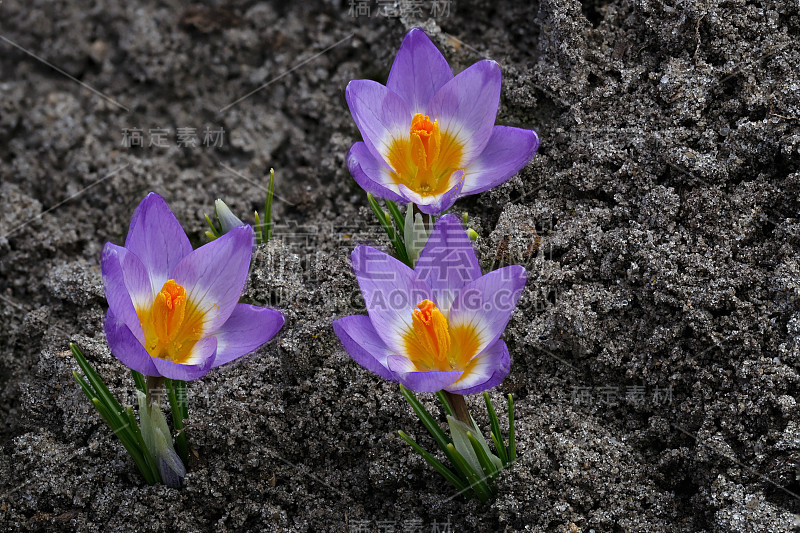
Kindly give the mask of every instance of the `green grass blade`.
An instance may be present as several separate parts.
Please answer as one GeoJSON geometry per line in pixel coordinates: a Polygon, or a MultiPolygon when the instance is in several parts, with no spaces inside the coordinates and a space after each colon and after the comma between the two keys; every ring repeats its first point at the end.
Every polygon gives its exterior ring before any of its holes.
{"type": "Polygon", "coordinates": [[[474,435],[470,432],[467,432],[467,437],[477,457],[482,469],[485,478],[493,479],[497,477],[498,471],[494,464],[491,461],[486,453],[486,451],[474,435]]]}
{"type": "MultiPolygon", "coordinates": [[[[148,464],[152,461],[140,434],[139,428],[133,415],[124,411],[105,385],[102,380],[86,359],[75,343],[70,343],[71,350],[81,368],[89,382],[88,384],[77,372],[73,372],[74,377],[95,408],[123,445],[144,477],[147,483],[151,485],[161,480],[155,465],[148,464]]],[[[138,379],[134,374],[134,380],[138,379]]]]}
{"type": "Polygon", "coordinates": [[[412,392],[401,385],[400,388],[401,392],[425,427],[432,436],[441,450],[446,453],[447,445],[451,443],[451,439],[447,435],[439,426],[430,414],[412,392]]]}
{"type": "Polygon", "coordinates": [[[175,387],[176,395],[181,413],[182,420],[188,420],[188,408],[187,385],[187,381],[177,380],[173,380],[173,386],[175,387]]]}
{"type": "Polygon", "coordinates": [[[175,442],[176,451],[185,465],[188,461],[188,446],[187,437],[184,426],[183,409],[182,405],[186,400],[185,395],[180,395],[180,385],[177,383],[185,383],[179,380],[166,379],[165,383],[167,390],[173,424],[176,433],[175,442]]]}
{"type": "Polygon", "coordinates": [[[274,194],[275,180],[275,174],[274,169],[271,168],[268,186],[267,196],[265,202],[265,207],[264,222],[265,226],[264,233],[265,243],[272,239],[272,207],[274,194]]]}
{"type": "Polygon", "coordinates": [[[444,391],[439,391],[435,393],[437,397],[442,404],[448,416],[454,416],[452,409],[443,392],[444,391]]]}
{"type": "Polygon", "coordinates": [[[126,426],[122,428],[118,428],[114,429],[111,422],[111,414],[98,398],[94,398],[93,404],[102,417],[113,430],[129,454],[148,484],[152,485],[160,480],[160,477],[153,477],[152,468],[148,463],[150,459],[149,454],[143,444],[141,449],[136,441],[130,437],[132,432],[125,431],[128,423],[126,416],[126,426]]]}
{"type": "Polygon", "coordinates": [[[481,502],[486,502],[491,498],[492,494],[488,486],[474,470],[469,465],[463,457],[455,448],[453,444],[448,444],[447,447],[454,459],[454,463],[461,472],[465,473],[472,489],[481,502]]]}
{"type": "Polygon", "coordinates": [[[112,415],[109,409],[97,398],[93,398],[92,403],[98,412],[127,449],[130,446],[135,448],[135,443],[130,439],[130,435],[124,431],[128,424],[127,420],[122,424],[118,424],[116,419],[112,415]]]}
{"type": "Polygon", "coordinates": [[[503,440],[497,415],[487,392],[483,392],[483,396],[487,409],[490,420],[492,436],[499,457],[504,467],[508,462],[508,454],[503,440]]]}
{"type": "Polygon", "coordinates": [[[121,417],[122,407],[113,396],[100,377],[86,359],[76,344],[70,342],[70,348],[78,363],[95,392],[95,396],[99,399],[102,404],[107,407],[111,415],[117,422],[118,427],[126,423],[121,417]]]}
{"type": "Polygon", "coordinates": [[[220,234],[218,230],[214,225],[212,221],[208,215],[206,215],[208,214],[204,215],[209,227],[210,227],[210,231],[207,231],[206,234],[211,233],[212,239],[210,236],[211,240],[218,238],[220,234]]]}
{"type": "Polygon", "coordinates": [[[88,397],[89,401],[92,401],[97,397],[93,390],[77,372],[73,371],[74,378],[78,383],[86,396],[88,397]]]}
{"type": "Polygon", "coordinates": [[[143,374],[131,369],[131,373],[135,383],[137,389],[141,392],[146,393],[146,380],[143,374]]]}
{"type": "Polygon", "coordinates": [[[466,483],[456,475],[448,468],[420,446],[410,437],[402,431],[398,431],[399,436],[414,449],[418,453],[422,456],[424,460],[436,470],[463,495],[469,498],[470,494],[470,490],[466,483]]]}
{"type": "Polygon", "coordinates": [[[508,455],[509,463],[513,463],[517,459],[515,440],[514,415],[515,416],[513,399],[511,394],[508,394],[508,406],[509,428],[509,434],[508,455]]]}
{"type": "Polygon", "coordinates": [[[258,211],[254,211],[254,223],[256,236],[256,240],[257,244],[262,244],[265,242],[263,238],[262,227],[258,211]]]}
{"type": "Polygon", "coordinates": [[[368,192],[367,196],[370,206],[379,222],[385,231],[395,250],[399,260],[410,266],[410,264],[404,243],[392,225],[391,222],[372,195],[368,192]]]}
{"type": "MultiPolygon", "coordinates": [[[[188,420],[189,416],[188,407],[187,382],[180,380],[175,380],[177,395],[178,400],[179,398],[179,407],[181,410],[181,415],[183,420],[188,420]]],[[[187,457],[188,455],[188,435],[186,427],[184,426],[181,433],[186,441],[187,457]]]]}
{"type": "Polygon", "coordinates": [[[464,479],[468,479],[467,473],[461,470],[449,447],[452,442],[450,438],[439,426],[434,419],[412,392],[400,385],[401,392],[425,427],[434,439],[437,445],[442,451],[448,459],[462,475],[464,479]]]}
{"type": "Polygon", "coordinates": [[[400,212],[395,202],[389,200],[385,200],[386,205],[396,224],[400,235],[403,235],[405,230],[405,221],[403,216],[400,212]]]}
{"type": "MultiPolygon", "coordinates": [[[[494,443],[496,450],[505,449],[504,443],[496,437],[494,433],[491,433],[491,438],[494,443]]],[[[504,468],[508,466],[509,464],[508,460],[506,455],[506,458],[500,457],[500,459],[504,468]]]]}

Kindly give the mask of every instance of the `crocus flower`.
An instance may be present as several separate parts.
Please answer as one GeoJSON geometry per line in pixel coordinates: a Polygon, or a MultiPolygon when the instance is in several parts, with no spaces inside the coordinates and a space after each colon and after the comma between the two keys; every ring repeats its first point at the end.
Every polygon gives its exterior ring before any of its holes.
{"type": "Polygon", "coordinates": [[[399,382],[409,389],[421,392],[446,391],[462,395],[484,391],[501,383],[510,370],[510,358],[506,344],[499,338],[509,321],[526,281],[526,272],[521,266],[508,266],[483,275],[470,241],[459,220],[454,215],[445,215],[439,219],[413,270],[394,258],[369,246],[359,246],[351,253],[355,272],[369,314],[348,316],[334,322],[333,327],[350,356],[362,366],[384,378],[399,382]]]}
{"type": "Polygon", "coordinates": [[[112,353],[127,366],[145,375],[187,380],[199,378],[213,368],[229,362],[254,350],[274,336],[285,322],[279,311],[237,303],[248,275],[254,232],[249,226],[238,226],[214,241],[194,250],[176,218],[160,195],[151,192],[138,206],[133,215],[124,248],[107,242],[102,253],[101,268],[109,307],[105,322],[105,331],[112,353]]]}
{"type": "Polygon", "coordinates": [[[501,84],[500,68],[495,61],[485,60],[476,63],[454,77],[447,61],[422,30],[413,28],[406,36],[395,59],[385,86],[370,80],[353,80],[347,85],[346,98],[349,108],[363,139],[352,146],[347,159],[348,167],[357,184],[375,196],[398,202],[413,202],[426,214],[437,215],[450,207],[461,196],[478,193],[499,185],[513,176],[531,159],[539,144],[536,133],[530,130],[494,125],[498,108],[501,84]]]}

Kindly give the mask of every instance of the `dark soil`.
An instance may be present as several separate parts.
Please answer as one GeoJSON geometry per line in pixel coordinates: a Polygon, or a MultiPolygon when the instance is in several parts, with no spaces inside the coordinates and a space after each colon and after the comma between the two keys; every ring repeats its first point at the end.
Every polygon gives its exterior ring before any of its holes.
{"type": "MultiPolygon", "coordinates": [[[[214,4],[5,0],[0,5],[0,318],[0,528],[9,531],[430,531],[449,527],[451,531],[797,531],[800,526],[800,20],[797,1],[628,1],[450,2],[450,13],[430,18],[433,1],[399,16],[385,16],[374,2],[218,2],[214,4]],[[511,375],[493,395],[498,406],[508,392],[517,400],[519,462],[499,480],[500,494],[492,503],[465,502],[397,437],[402,428],[431,449],[432,443],[394,386],[350,361],[329,325],[337,317],[361,312],[348,253],[360,241],[387,244],[343,162],[348,147],[360,137],[344,102],[344,87],[353,78],[384,81],[404,33],[414,25],[425,28],[457,72],[486,56],[502,64],[503,90],[498,123],[534,128],[542,140],[539,154],[519,175],[495,190],[459,201],[454,210],[469,212],[485,270],[520,263],[529,269],[529,285],[505,335],[513,358],[511,375]],[[246,221],[263,205],[265,176],[271,166],[277,172],[276,240],[258,249],[246,296],[251,302],[283,308],[288,320],[279,338],[233,366],[224,367],[189,386],[191,460],[184,490],[146,485],[124,450],[73,382],[68,342],[77,342],[117,394],[130,403],[133,381],[106,346],[102,325],[106,304],[97,260],[106,240],[122,244],[133,209],[149,190],[164,195],[197,247],[205,241],[203,216],[220,196],[246,221]],[[196,128],[197,147],[178,146],[177,128],[196,128]],[[204,146],[204,129],[224,129],[223,147],[204,146]],[[144,147],[123,147],[123,136],[138,128],[144,133],[144,147]],[[169,129],[164,147],[150,145],[155,128],[169,129]],[[20,47],[103,94],[94,93],[20,47]],[[370,17],[348,12],[369,5],[370,17]]],[[[486,423],[479,397],[470,399],[479,422],[486,423]]]]}

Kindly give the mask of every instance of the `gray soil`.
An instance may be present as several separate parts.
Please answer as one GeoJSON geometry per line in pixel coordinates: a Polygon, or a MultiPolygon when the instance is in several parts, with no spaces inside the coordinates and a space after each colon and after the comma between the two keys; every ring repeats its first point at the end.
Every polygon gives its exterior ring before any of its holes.
{"type": "MultiPolygon", "coordinates": [[[[628,1],[452,2],[450,14],[430,18],[431,1],[420,12],[386,17],[370,4],[372,17],[350,15],[350,2],[218,2],[215,9],[170,2],[3,1],[0,5],[0,443],[0,529],[7,531],[430,531],[449,527],[451,531],[797,531],[800,527],[800,72],[800,20],[797,1],[628,1]],[[498,123],[534,128],[543,140],[538,155],[519,175],[495,190],[459,201],[454,210],[469,212],[485,271],[510,263],[527,266],[531,278],[505,336],[513,357],[511,375],[493,395],[499,407],[508,392],[517,400],[519,462],[499,480],[500,495],[488,504],[464,501],[396,436],[400,428],[432,449],[433,445],[396,388],[350,361],[329,325],[337,317],[361,312],[348,252],[359,242],[387,246],[344,164],[345,151],[360,137],[344,102],[344,87],[353,78],[384,81],[405,31],[422,25],[458,72],[485,56],[502,64],[503,88],[498,123]],[[196,247],[204,242],[204,215],[220,196],[246,221],[263,202],[265,172],[277,170],[276,240],[256,251],[246,301],[283,308],[288,322],[278,338],[252,355],[189,386],[191,459],[185,489],[146,486],[125,451],[76,386],[67,342],[78,343],[115,393],[130,404],[133,383],[127,370],[109,352],[101,326],[106,304],[97,261],[105,241],[123,243],[130,216],[147,191],[165,196],[196,247]],[[123,129],[142,128],[145,147],[122,147],[123,129]],[[197,128],[198,147],[177,146],[176,128],[197,128]],[[225,129],[223,147],[203,146],[204,128],[225,129]],[[13,45],[28,50],[106,96],[97,95],[13,45]],[[154,128],[170,129],[165,147],[148,146],[154,128]]],[[[487,424],[479,396],[469,399],[479,423],[487,424]]],[[[420,396],[434,410],[431,394],[420,396]]]]}

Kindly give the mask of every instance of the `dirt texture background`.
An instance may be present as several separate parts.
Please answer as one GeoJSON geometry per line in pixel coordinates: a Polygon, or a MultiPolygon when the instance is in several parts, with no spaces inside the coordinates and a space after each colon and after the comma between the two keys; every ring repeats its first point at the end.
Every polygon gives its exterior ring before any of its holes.
{"type": "MultiPolygon", "coordinates": [[[[430,531],[437,527],[457,531],[798,531],[800,524],[800,24],[797,0],[645,0],[508,2],[453,0],[432,16],[433,2],[405,2],[397,13],[369,2],[120,2],[3,0],[0,13],[0,527],[1,531],[430,531]],[[469,212],[484,270],[520,263],[529,270],[529,284],[504,337],[512,354],[512,374],[493,395],[498,406],[509,391],[516,397],[520,461],[500,478],[500,495],[488,504],[464,501],[396,436],[399,428],[433,447],[396,388],[350,361],[329,325],[334,318],[361,312],[348,254],[357,243],[389,244],[374,225],[364,195],[347,173],[344,154],[359,136],[343,97],[351,78],[385,80],[404,33],[415,25],[425,29],[457,72],[486,56],[502,64],[503,86],[498,123],[536,129],[542,141],[539,153],[519,175],[495,190],[459,201],[453,210],[469,212]],[[277,170],[276,239],[256,251],[246,301],[282,308],[288,320],[279,338],[249,356],[190,385],[190,471],[183,490],[146,486],[122,447],[73,382],[68,342],[78,343],[115,393],[131,402],[131,376],[107,349],[101,323],[106,309],[98,263],[104,242],[123,243],[130,216],[147,191],[157,191],[168,201],[196,247],[205,241],[203,216],[220,196],[247,222],[262,204],[268,168],[277,170]],[[197,147],[178,146],[177,128],[197,128],[197,147]],[[124,129],[143,129],[144,147],[123,147],[124,129]],[[225,130],[222,147],[202,144],[205,128],[225,130]],[[155,128],[169,129],[166,147],[149,146],[155,128]]],[[[486,423],[478,396],[470,400],[479,423],[486,423]]]]}

